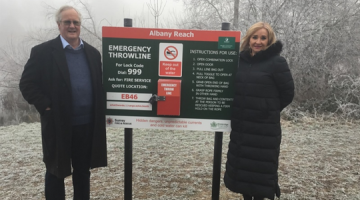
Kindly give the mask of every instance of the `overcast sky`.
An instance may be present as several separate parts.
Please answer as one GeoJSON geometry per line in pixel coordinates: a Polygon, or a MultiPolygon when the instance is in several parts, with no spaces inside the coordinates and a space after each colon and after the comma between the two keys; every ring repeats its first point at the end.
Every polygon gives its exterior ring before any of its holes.
{"type": "MultiPolygon", "coordinates": [[[[55,8],[58,8],[65,4],[74,5],[70,2],[76,2],[76,0],[0,0],[0,47],[7,43],[10,39],[17,40],[23,36],[23,34],[30,30],[36,30],[37,28],[56,26],[54,18],[48,19],[46,17],[47,9],[45,8],[47,4],[55,8]]],[[[91,11],[98,22],[102,21],[101,25],[106,25],[123,26],[123,18],[131,18],[134,20],[143,20],[144,27],[154,27],[154,18],[149,11],[147,4],[156,0],[83,0],[83,2],[89,3],[91,11]]],[[[166,19],[182,12],[182,5],[180,0],[157,0],[167,2],[163,13],[160,17],[161,22],[165,23],[166,19]]]]}

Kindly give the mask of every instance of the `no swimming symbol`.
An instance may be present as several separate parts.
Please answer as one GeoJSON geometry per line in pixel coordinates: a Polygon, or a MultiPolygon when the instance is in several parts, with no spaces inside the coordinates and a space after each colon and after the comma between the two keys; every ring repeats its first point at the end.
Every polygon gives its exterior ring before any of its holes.
{"type": "Polygon", "coordinates": [[[178,55],[178,51],[176,47],[172,46],[167,46],[169,47],[166,47],[164,51],[164,56],[165,54],[166,59],[170,60],[174,60],[178,55]]]}

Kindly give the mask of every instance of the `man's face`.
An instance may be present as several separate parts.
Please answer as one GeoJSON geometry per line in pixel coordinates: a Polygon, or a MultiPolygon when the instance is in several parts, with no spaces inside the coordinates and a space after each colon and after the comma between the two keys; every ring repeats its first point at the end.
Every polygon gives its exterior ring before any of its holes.
{"type": "Polygon", "coordinates": [[[61,35],[65,40],[71,44],[75,42],[79,41],[80,29],[81,28],[80,23],[80,19],[77,12],[73,9],[69,9],[64,11],[61,13],[61,20],[58,24],[58,27],[61,35]]]}

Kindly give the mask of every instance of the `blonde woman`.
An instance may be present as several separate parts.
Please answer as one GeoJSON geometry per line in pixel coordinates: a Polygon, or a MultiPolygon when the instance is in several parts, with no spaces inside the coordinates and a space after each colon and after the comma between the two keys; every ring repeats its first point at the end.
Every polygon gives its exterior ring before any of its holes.
{"type": "Polygon", "coordinates": [[[280,54],[283,45],[280,41],[276,41],[276,37],[274,31],[268,23],[258,22],[250,27],[242,41],[238,71],[236,75],[235,88],[235,95],[232,110],[231,125],[232,129],[230,137],[224,181],[227,188],[234,192],[242,194],[245,200],[273,199],[280,196],[280,189],[278,183],[278,175],[277,175],[281,138],[280,112],[288,105],[292,102],[294,94],[294,85],[292,76],[286,61],[280,54]]]}

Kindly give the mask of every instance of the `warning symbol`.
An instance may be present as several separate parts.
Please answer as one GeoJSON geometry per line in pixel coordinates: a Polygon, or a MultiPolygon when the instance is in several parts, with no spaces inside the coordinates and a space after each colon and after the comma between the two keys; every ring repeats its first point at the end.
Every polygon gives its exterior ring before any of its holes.
{"type": "Polygon", "coordinates": [[[159,76],[168,77],[182,77],[182,73],[183,45],[182,43],[159,43],[159,76]]]}
{"type": "Polygon", "coordinates": [[[178,51],[176,47],[173,46],[169,46],[165,48],[164,53],[165,58],[167,58],[169,60],[174,60],[178,55],[178,51]]]}

